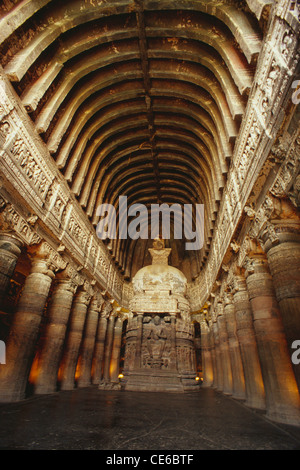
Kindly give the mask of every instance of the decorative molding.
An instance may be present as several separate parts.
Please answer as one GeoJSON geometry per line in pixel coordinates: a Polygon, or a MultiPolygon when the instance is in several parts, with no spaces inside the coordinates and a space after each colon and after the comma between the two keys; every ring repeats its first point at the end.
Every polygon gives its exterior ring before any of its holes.
{"type": "Polygon", "coordinates": [[[12,194],[0,196],[1,222],[17,232],[28,246],[37,243],[42,240],[43,224],[48,227],[47,236],[52,232],[53,243],[59,241],[72,256],[75,262],[88,269],[102,288],[106,288],[112,296],[121,301],[123,280],[101,240],[99,240],[84,212],[70,191],[69,187],[57,168],[47,148],[38,135],[23,108],[19,106],[19,101],[4,73],[0,71],[0,154],[2,165],[0,173],[13,189],[12,194]],[[26,211],[30,209],[34,212],[33,217],[27,220],[26,211]],[[14,207],[22,207],[22,213],[14,207]],[[35,225],[36,231],[32,230],[35,225]],[[113,282],[107,283],[108,279],[113,282]]]}

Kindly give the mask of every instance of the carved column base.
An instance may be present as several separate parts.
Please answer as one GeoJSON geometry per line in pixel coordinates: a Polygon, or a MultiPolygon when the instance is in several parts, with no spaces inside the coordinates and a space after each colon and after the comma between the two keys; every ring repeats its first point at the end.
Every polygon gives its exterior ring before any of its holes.
{"type": "Polygon", "coordinates": [[[98,387],[101,390],[121,390],[121,384],[118,382],[113,382],[101,381],[98,387]]]}

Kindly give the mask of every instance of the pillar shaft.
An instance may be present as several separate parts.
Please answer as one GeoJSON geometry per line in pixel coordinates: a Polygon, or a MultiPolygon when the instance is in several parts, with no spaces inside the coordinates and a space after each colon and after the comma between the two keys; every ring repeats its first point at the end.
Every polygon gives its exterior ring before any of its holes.
{"type": "Polygon", "coordinates": [[[246,399],[245,390],[245,381],[243,367],[240,350],[240,347],[236,331],[236,327],[235,308],[233,302],[232,296],[227,298],[227,303],[225,300],[224,312],[227,328],[228,338],[229,352],[231,360],[232,380],[232,396],[237,399],[246,399]]]}
{"type": "Polygon", "coordinates": [[[70,320],[69,330],[61,366],[60,381],[61,381],[60,388],[63,390],[73,390],[75,383],[75,375],[78,358],[86,316],[88,305],[90,301],[91,295],[83,289],[76,294],[74,300],[70,320]]]}
{"type": "Polygon", "coordinates": [[[104,359],[103,376],[103,381],[106,383],[110,382],[110,365],[111,357],[113,342],[114,330],[115,320],[115,316],[111,315],[108,321],[107,333],[105,345],[104,359]]]}
{"type": "Polygon", "coordinates": [[[212,362],[213,370],[213,381],[212,385],[214,389],[215,388],[217,387],[217,374],[216,355],[216,351],[214,337],[213,325],[213,321],[211,318],[209,321],[209,341],[210,345],[212,362]]]}
{"type": "Polygon", "coordinates": [[[268,417],[273,420],[278,422],[300,424],[300,419],[299,396],[296,382],[289,354],[279,309],[273,286],[272,277],[268,268],[267,261],[263,258],[255,257],[251,262],[248,270],[247,281],[248,291],[253,313],[254,323],[265,390],[266,398],[266,412],[268,417]]]}
{"type": "Polygon", "coordinates": [[[32,258],[32,264],[30,273],[26,279],[23,290],[9,334],[6,346],[6,366],[2,368],[0,379],[0,397],[1,401],[17,401],[24,398],[33,355],[37,339],[42,316],[45,305],[54,275],[55,266],[48,257],[49,253],[41,246],[36,248],[32,258]]]}
{"type": "Polygon", "coordinates": [[[95,347],[93,361],[92,384],[99,384],[102,378],[103,374],[103,367],[104,351],[105,341],[107,329],[107,319],[105,314],[101,314],[99,320],[96,339],[95,343],[95,347]]]}
{"type": "MultiPolygon", "coordinates": [[[[268,238],[265,244],[264,248],[266,252],[270,270],[273,280],[277,300],[279,305],[289,350],[290,358],[294,351],[292,347],[293,342],[300,339],[300,238],[299,229],[287,226],[277,226],[278,233],[275,244],[268,238]]],[[[294,372],[298,386],[299,393],[300,391],[300,366],[293,364],[294,372]]]]}
{"type": "Polygon", "coordinates": [[[78,370],[79,375],[77,383],[78,387],[86,387],[90,385],[92,380],[91,373],[92,375],[92,365],[93,355],[96,337],[96,333],[99,316],[99,304],[98,299],[93,299],[89,308],[87,316],[87,320],[84,335],[78,370]]]}
{"type": "Polygon", "coordinates": [[[122,337],[122,329],[123,323],[121,319],[122,318],[117,318],[116,322],[115,322],[113,342],[112,349],[110,365],[110,378],[111,382],[116,383],[118,382],[119,371],[120,361],[120,357],[122,337]]]}
{"type": "Polygon", "coordinates": [[[36,373],[35,386],[35,394],[54,393],[57,389],[57,381],[58,371],[63,349],[66,334],[66,330],[76,286],[71,279],[62,277],[55,280],[51,298],[47,314],[47,324],[41,352],[36,373]]]}
{"type": "Polygon", "coordinates": [[[223,385],[222,390],[224,394],[232,394],[232,378],[231,363],[229,351],[228,338],[227,330],[226,321],[223,311],[223,305],[220,303],[218,306],[218,315],[217,320],[218,324],[220,347],[220,353],[221,365],[223,372],[223,385]]]}
{"type": "Polygon", "coordinates": [[[233,296],[236,316],[237,334],[239,341],[242,361],[243,365],[245,381],[246,403],[249,407],[259,409],[265,409],[265,394],[256,340],[253,325],[253,320],[251,307],[249,299],[245,280],[243,276],[235,276],[235,292],[233,296]]]}
{"type": "Polygon", "coordinates": [[[223,389],[223,373],[222,360],[220,346],[220,341],[219,336],[218,325],[217,321],[213,321],[213,327],[214,347],[215,351],[216,369],[216,374],[214,382],[214,386],[218,391],[222,391],[223,389]]]}
{"type": "Polygon", "coordinates": [[[3,300],[8,289],[10,281],[13,275],[15,268],[16,264],[21,253],[22,242],[17,237],[10,233],[1,233],[0,236],[0,306],[3,302],[3,300]]]}
{"type": "Polygon", "coordinates": [[[202,387],[211,387],[213,384],[213,364],[211,352],[210,337],[210,333],[208,325],[203,317],[201,320],[201,342],[202,360],[203,378],[202,387]]]}

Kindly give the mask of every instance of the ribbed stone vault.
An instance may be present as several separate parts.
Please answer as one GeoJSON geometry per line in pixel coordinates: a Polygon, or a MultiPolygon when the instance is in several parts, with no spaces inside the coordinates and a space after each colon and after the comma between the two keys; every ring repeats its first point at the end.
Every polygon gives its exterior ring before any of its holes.
{"type": "MultiPolygon", "coordinates": [[[[118,196],[127,195],[129,205],[139,202],[148,206],[153,203],[205,204],[205,243],[202,251],[184,252],[184,240],[171,240],[173,263],[195,278],[205,263],[214,229],[214,224],[255,70],[257,57],[261,47],[262,35],[260,23],[245,2],[224,1],[125,1],[42,0],[31,2],[3,2],[0,34],[2,66],[69,186],[93,225],[97,226],[96,208],[102,203],[114,204],[118,210],[118,196]]],[[[108,247],[126,278],[130,279],[143,264],[147,264],[148,241],[127,239],[110,241],[108,247]]]]}

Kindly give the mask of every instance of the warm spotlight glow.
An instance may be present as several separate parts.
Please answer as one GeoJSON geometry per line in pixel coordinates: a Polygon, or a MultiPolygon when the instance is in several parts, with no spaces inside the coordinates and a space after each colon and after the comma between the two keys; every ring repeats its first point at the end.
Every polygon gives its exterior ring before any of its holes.
{"type": "Polygon", "coordinates": [[[124,375],[123,374],[119,374],[118,377],[120,379],[124,377],[124,375]]]}
{"type": "Polygon", "coordinates": [[[198,381],[201,379],[198,377],[196,377],[195,380],[198,381]]]}
{"type": "Polygon", "coordinates": [[[40,355],[38,354],[36,354],[31,367],[29,378],[28,380],[30,384],[34,384],[36,381],[41,371],[39,363],[40,355]]]}

